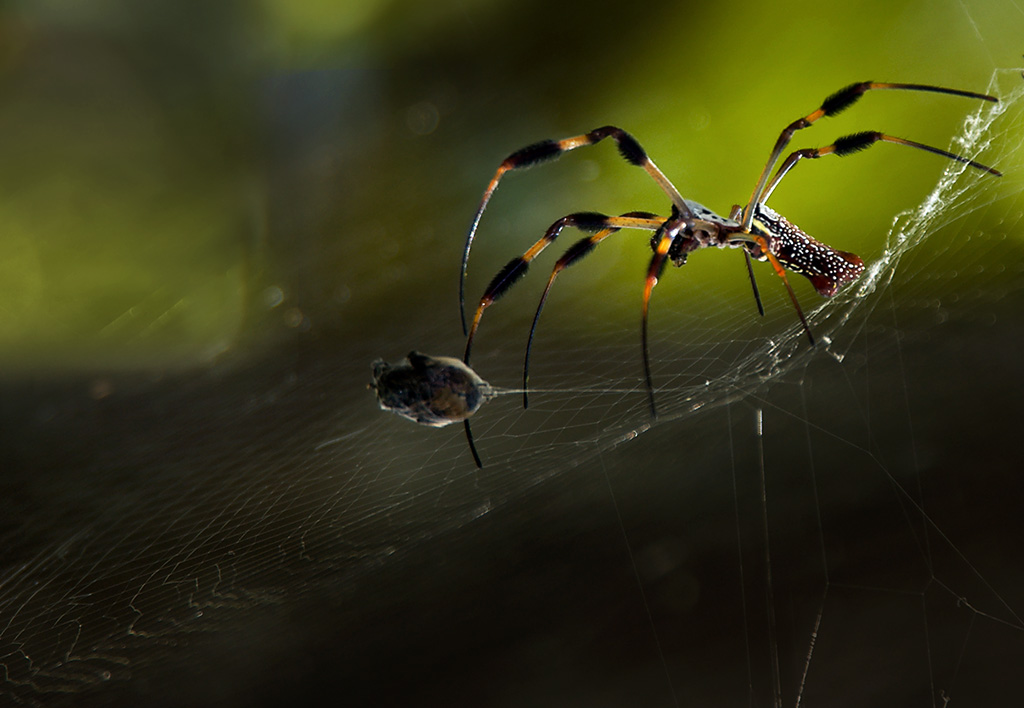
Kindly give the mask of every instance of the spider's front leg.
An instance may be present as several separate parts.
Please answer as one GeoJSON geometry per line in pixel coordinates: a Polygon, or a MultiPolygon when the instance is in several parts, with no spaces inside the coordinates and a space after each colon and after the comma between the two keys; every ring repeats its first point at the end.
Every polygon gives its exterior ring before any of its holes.
{"type": "Polygon", "coordinates": [[[604,126],[584,134],[560,140],[545,140],[526,147],[509,155],[501,164],[485,190],[467,235],[462,258],[459,292],[460,316],[464,333],[467,332],[465,313],[465,280],[470,250],[483,213],[502,177],[508,172],[556,159],[566,152],[597,143],[609,138],[615,141],[623,158],[628,162],[645,170],[680,211],[686,213],[688,209],[685,201],[678,191],[650,158],[636,139],[620,128],[613,126],[604,126]]]}
{"type": "Polygon", "coordinates": [[[657,417],[649,353],[648,336],[648,315],[651,296],[668,261],[672,260],[677,266],[683,265],[689,253],[716,244],[722,233],[720,224],[708,221],[684,217],[675,212],[674,217],[665,222],[652,238],[652,246],[654,253],[649,264],[643,293],[642,306],[641,338],[643,367],[651,417],[657,417]]]}

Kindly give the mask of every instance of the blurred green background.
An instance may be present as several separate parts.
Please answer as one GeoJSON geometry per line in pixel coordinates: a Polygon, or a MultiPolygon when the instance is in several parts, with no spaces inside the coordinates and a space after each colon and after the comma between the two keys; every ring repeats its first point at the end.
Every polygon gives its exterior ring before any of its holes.
{"type": "MultiPolygon", "coordinates": [[[[1,141],[0,364],[8,374],[60,368],[175,368],[209,364],[227,352],[251,352],[296,335],[371,335],[429,316],[448,329],[437,345],[454,352],[459,339],[453,302],[462,237],[485,182],[506,153],[540,138],[570,136],[610,122],[633,132],[684,194],[724,213],[746,198],[778,130],[844,84],[863,79],[921,82],[984,90],[994,68],[1019,64],[1024,17],[1012,5],[999,2],[728,3],[550,3],[494,0],[295,2],[109,2],[14,2],[0,10],[1,141]]],[[[895,213],[919,202],[944,166],[932,157],[885,145],[848,160],[829,159],[796,169],[773,199],[773,206],[828,243],[872,257],[895,213]]],[[[485,220],[471,266],[470,294],[477,293],[496,268],[534,239],[553,218],[573,210],[665,210],[665,199],[646,179],[604,146],[505,182],[485,220]]],[[[800,145],[820,145],[849,132],[874,128],[945,147],[972,103],[949,97],[884,93],[798,137],[800,145]]],[[[578,289],[614,275],[635,285],[645,256],[630,238],[604,245],[608,265],[576,279],[578,289]]],[[[745,297],[734,259],[704,257],[686,278],[721,289],[724,297],[745,297]]]]}

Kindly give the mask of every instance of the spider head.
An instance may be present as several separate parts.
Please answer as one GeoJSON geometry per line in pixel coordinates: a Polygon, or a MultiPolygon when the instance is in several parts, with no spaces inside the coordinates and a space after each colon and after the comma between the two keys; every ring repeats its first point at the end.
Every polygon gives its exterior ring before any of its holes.
{"type": "MultiPolygon", "coordinates": [[[[688,256],[691,252],[699,249],[709,236],[704,231],[694,231],[687,227],[673,240],[666,255],[675,267],[680,267],[686,264],[688,256]]],[[[652,239],[652,249],[656,250],[660,237],[656,234],[652,239]]]]}
{"type": "Polygon", "coordinates": [[[675,267],[681,267],[686,263],[689,253],[695,249],[687,247],[691,244],[696,242],[693,238],[685,235],[681,235],[672,242],[667,255],[670,260],[675,267]]]}

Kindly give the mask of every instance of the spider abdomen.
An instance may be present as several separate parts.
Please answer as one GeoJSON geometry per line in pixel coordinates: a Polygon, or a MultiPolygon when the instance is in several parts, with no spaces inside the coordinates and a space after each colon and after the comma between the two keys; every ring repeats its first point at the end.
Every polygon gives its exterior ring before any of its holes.
{"type": "MultiPolygon", "coordinates": [[[[759,205],[754,222],[761,230],[773,254],[785,268],[808,278],[818,293],[827,297],[834,296],[842,286],[857,279],[864,270],[864,261],[855,254],[835,249],[815,239],[765,205],[759,205]]],[[[760,260],[765,259],[762,253],[760,260]]]]}

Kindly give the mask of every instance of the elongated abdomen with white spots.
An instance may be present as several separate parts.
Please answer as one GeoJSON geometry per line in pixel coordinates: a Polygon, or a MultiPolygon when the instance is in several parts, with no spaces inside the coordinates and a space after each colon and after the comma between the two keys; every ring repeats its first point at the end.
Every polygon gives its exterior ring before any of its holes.
{"type": "Polygon", "coordinates": [[[759,228],[779,262],[788,270],[806,276],[819,294],[828,297],[834,296],[842,286],[857,279],[864,270],[864,261],[854,253],[840,251],[818,241],[765,205],[759,205],[754,220],[754,227],[759,228]]]}

